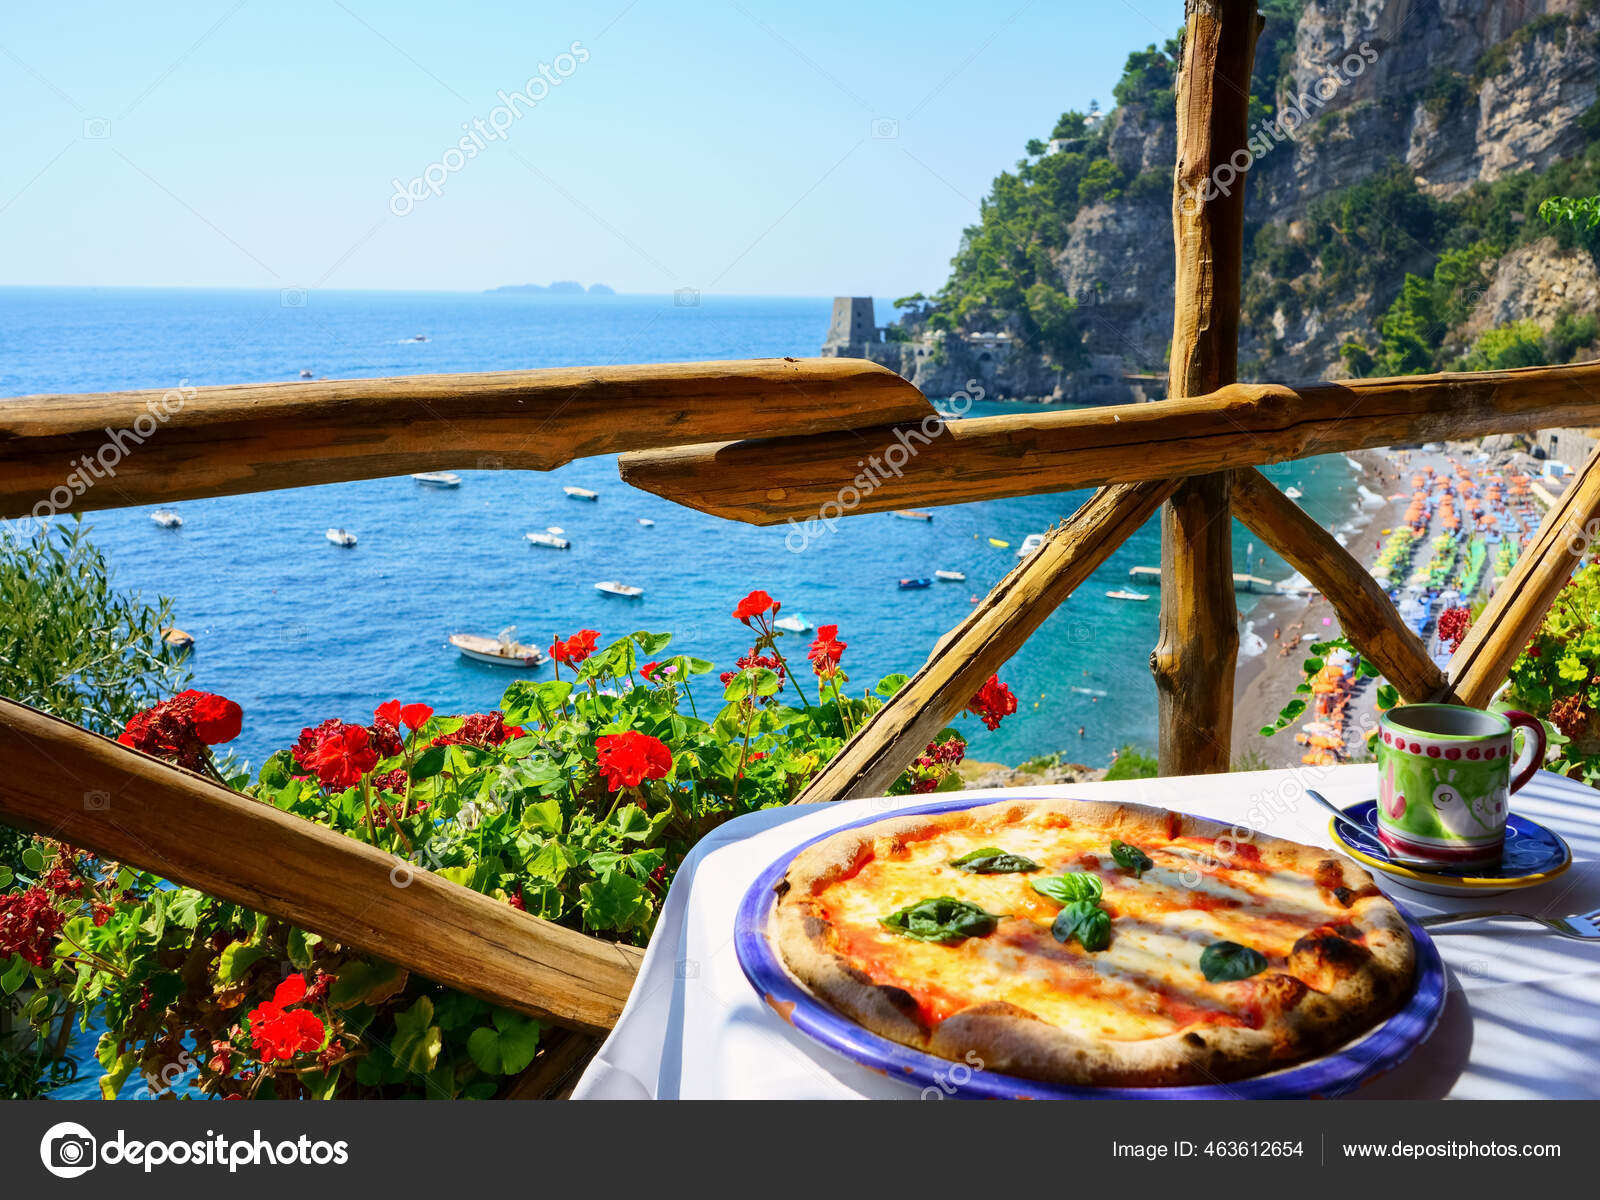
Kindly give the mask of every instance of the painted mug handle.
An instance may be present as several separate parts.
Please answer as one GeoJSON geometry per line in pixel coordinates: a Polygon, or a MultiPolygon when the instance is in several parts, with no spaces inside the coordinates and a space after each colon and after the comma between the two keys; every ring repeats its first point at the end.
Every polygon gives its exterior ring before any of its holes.
{"type": "Polygon", "coordinates": [[[1546,753],[1546,735],[1541,722],[1530,714],[1519,710],[1507,710],[1502,714],[1511,722],[1514,731],[1518,726],[1524,729],[1526,736],[1523,750],[1512,768],[1513,774],[1509,790],[1511,794],[1519,791],[1541,767],[1546,753]]]}

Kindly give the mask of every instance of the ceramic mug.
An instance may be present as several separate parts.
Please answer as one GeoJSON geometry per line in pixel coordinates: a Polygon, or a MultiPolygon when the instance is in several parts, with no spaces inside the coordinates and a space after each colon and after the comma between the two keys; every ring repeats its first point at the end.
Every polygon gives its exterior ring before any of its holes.
{"type": "Polygon", "coordinates": [[[1544,760],[1546,733],[1537,719],[1519,710],[1501,713],[1448,704],[1417,704],[1395,707],[1382,715],[1376,751],[1380,778],[1377,834],[1385,846],[1397,855],[1450,866],[1494,863],[1501,857],[1511,795],[1528,782],[1544,760]],[[1513,729],[1520,727],[1526,732],[1523,752],[1513,765],[1513,729]]]}

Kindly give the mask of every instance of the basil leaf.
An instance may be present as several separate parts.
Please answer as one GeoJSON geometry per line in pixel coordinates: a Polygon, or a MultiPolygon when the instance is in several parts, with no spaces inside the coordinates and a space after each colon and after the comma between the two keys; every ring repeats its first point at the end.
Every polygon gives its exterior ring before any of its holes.
{"type": "Polygon", "coordinates": [[[1208,945],[1200,955],[1199,966],[1206,980],[1210,982],[1236,981],[1252,977],[1268,968],[1268,960],[1256,950],[1230,941],[1220,941],[1208,945]]]}
{"type": "Polygon", "coordinates": [[[925,899],[902,908],[880,920],[880,924],[902,936],[920,941],[949,944],[971,937],[986,936],[994,931],[1002,914],[991,914],[974,904],[948,896],[925,899]]]}
{"type": "Polygon", "coordinates": [[[1009,853],[997,847],[986,847],[978,849],[951,861],[949,865],[973,874],[990,874],[1028,872],[1040,869],[1040,865],[1025,856],[1009,853]]]}
{"type": "Polygon", "coordinates": [[[1072,902],[1061,910],[1051,927],[1052,934],[1056,940],[1065,943],[1076,937],[1085,951],[1094,952],[1106,949],[1110,942],[1110,917],[1095,901],[1086,899],[1072,902]]]}
{"type": "Polygon", "coordinates": [[[1111,844],[1111,854],[1117,864],[1134,875],[1136,879],[1141,878],[1143,873],[1153,867],[1153,860],[1139,848],[1118,840],[1113,840],[1111,844]]]}
{"type": "Polygon", "coordinates": [[[1063,905],[1067,905],[1079,901],[1098,903],[1103,894],[1103,883],[1098,875],[1071,871],[1061,876],[1031,881],[1031,885],[1035,891],[1063,905]]]}

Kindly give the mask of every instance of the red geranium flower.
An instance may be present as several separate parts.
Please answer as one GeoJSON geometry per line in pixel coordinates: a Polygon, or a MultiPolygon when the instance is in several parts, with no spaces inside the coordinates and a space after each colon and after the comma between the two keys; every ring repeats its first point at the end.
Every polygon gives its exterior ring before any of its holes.
{"type": "Polygon", "coordinates": [[[1437,623],[1437,631],[1441,645],[1453,653],[1458,649],[1466,636],[1471,623],[1470,610],[1463,605],[1446,609],[1440,613],[1437,623]]]}
{"type": "Polygon", "coordinates": [[[584,629],[564,642],[558,638],[554,639],[549,651],[551,656],[556,662],[576,666],[590,656],[596,648],[599,632],[594,630],[584,629]]]}
{"type": "Polygon", "coordinates": [[[661,778],[672,768],[672,756],[668,747],[656,738],[631,730],[619,735],[603,736],[596,738],[598,766],[606,778],[609,790],[614,792],[626,787],[635,787],[645,780],[661,778]]]}
{"type": "Polygon", "coordinates": [[[400,710],[400,717],[404,725],[414,731],[420,729],[433,714],[435,709],[423,703],[412,703],[403,706],[400,710]]]}
{"type": "Polygon", "coordinates": [[[271,1001],[261,1003],[248,1014],[251,1040],[258,1057],[265,1061],[290,1061],[296,1054],[320,1049],[326,1035],[325,1024],[313,1013],[304,1009],[288,1011],[289,1007],[305,999],[307,988],[304,977],[298,974],[287,977],[277,988],[271,1001]]]}
{"type": "Polygon", "coordinates": [[[45,888],[37,885],[25,891],[0,895],[0,959],[8,959],[15,953],[34,966],[43,966],[52,952],[53,941],[67,920],[67,914],[55,908],[51,894],[45,888]]]}
{"type": "Polygon", "coordinates": [[[174,697],[173,701],[187,701],[190,706],[192,723],[198,738],[207,745],[218,745],[233,740],[242,730],[242,709],[237,703],[217,694],[187,690],[174,697]]]}
{"type": "Polygon", "coordinates": [[[754,590],[738,603],[732,614],[734,618],[749,626],[755,621],[765,626],[763,618],[769,614],[775,616],[781,608],[781,603],[775,600],[764,590],[754,590]]]}
{"type": "Polygon", "coordinates": [[[242,726],[242,711],[236,703],[221,696],[190,689],[177,694],[131,717],[118,739],[120,743],[194,771],[203,772],[208,756],[205,747],[229,741],[238,736],[242,726]]]}
{"type": "Polygon", "coordinates": [[[503,715],[498,709],[487,713],[471,714],[462,718],[463,724],[453,733],[438,735],[429,745],[438,746],[462,744],[484,747],[496,746],[523,734],[522,727],[504,725],[503,715]]]}
{"type": "Polygon", "coordinates": [[[375,721],[397,728],[399,727],[401,719],[401,702],[397,699],[393,699],[378,706],[374,712],[375,721]]]}
{"type": "Polygon", "coordinates": [[[664,666],[658,662],[653,661],[643,664],[639,669],[640,674],[647,682],[654,683],[658,674],[669,676],[675,673],[676,668],[674,664],[668,664],[664,666]]]}
{"type": "Polygon", "coordinates": [[[304,768],[315,774],[324,786],[334,790],[342,790],[358,783],[379,761],[378,749],[374,746],[372,733],[367,727],[330,720],[314,729],[304,730],[295,751],[295,757],[304,768]]]}
{"type": "Polygon", "coordinates": [[[831,677],[838,669],[843,652],[847,649],[847,644],[837,639],[838,627],[836,623],[817,627],[817,635],[808,652],[808,657],[812,663],[815,674],[820,678],[826,679],[831,677]]]}
{"type": "Polygon", "coordinates": [[[979,717],[989,730],[997,729],[1003,717],[1013,714],[1017,711],[1017,699],[1006,685],[999,681],[997,675],[993,675],[971,699],[966,710],[979,717]]]}

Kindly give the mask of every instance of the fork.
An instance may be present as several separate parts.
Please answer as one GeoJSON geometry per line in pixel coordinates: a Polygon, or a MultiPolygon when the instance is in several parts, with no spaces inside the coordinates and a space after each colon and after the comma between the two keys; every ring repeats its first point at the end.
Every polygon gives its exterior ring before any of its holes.
{"type": "Polygon", "coordinates": [[[1565,917],[1546,917],[1523,913],[1499,910],[1478,910],[1439,914],[1421,918],[1418,923],[1423,927],[1431,929],[1444,925],[1493,918],[1515,918],[1537,922],[1561,936],[1585,941],[1600,940],[1600,908],[1587,913],[1570,915],[1565,917]]]}

